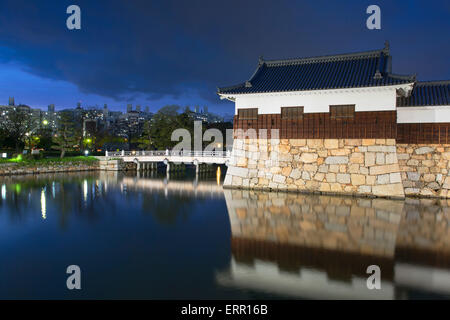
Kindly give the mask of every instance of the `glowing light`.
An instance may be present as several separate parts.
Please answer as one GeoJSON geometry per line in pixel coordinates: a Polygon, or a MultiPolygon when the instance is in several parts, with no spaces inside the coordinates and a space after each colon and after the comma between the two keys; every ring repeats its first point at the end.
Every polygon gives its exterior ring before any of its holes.
{"type": "Polygon", "coordinates": [[[47,125],[48,124],[48,120],[43,120],[43,125],[47,125]]]}
{"type": "Polygon", "coordinates": [[[45,189],[43,188],[41,192],[41,214],[43,219],[45,220],[46,218],[46,204],[45,189]]]}
{"type": "Polygon", "coordinates": [[[88,192],[88,185],[87,180],[84,180],[83,183],[83,196],[84,202],[87,202],[88,192]]]}
{"type": "Polygon", "coordinates": [[[89,150],[85,150],[84,152],[85,156],[88,156],[89,152],[89,150]]]}
{"type": "Polygon", "coordinates": [[[6,186],[4,183],[1,188],[1,196],[4,201],[6,198],[6,186]]]}
{"type": "Polygon", "coordinates": [[[221,169],[219,165],[217,168],[216,175],[217,185],[220,185],[221,175],[221,169]]]}

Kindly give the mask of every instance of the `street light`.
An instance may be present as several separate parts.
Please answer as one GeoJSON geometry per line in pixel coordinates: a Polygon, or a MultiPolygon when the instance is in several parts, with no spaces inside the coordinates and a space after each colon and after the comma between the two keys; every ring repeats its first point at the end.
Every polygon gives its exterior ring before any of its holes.
{"type": "Polygon", "coordinates": [[[85,150],[84,152],[85,156],[88,156],[89,154],[89,150],[85,150]]]}
{"type": "Polygon", "coordinates": [[[44,126],[48,125],[48,120],[44,119],[42,123],[44,124],[42,125],[46,125],[44,126]]]}

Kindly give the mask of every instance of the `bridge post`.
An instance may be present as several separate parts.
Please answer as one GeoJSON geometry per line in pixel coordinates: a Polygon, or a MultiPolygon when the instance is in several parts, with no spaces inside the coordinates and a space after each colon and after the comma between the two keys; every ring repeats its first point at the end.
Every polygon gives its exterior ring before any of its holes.
{"type": "Polygon", "coordinates": [[[122,157],[123,156],[125,156],[125,151],[123,149],[121,152],[122,157]]]}
{"type": "Polygon", "coordinates": [[[170,168],[170,164],[171,163],[167,162],[166,169],[166,173],[169,174],[170,168]]]}
{"type": "Polygon", "coordinates": [[[105,156],[108,157],[108,150],[105,150],[105,156]]]}

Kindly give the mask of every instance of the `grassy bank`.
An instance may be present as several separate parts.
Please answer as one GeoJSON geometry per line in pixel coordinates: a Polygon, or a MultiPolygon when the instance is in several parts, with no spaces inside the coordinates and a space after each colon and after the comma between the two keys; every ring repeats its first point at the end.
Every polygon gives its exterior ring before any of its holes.
{"type": "Polygon", "coordinates": [[[65,165],[73,165],[82,164],[86,165],[93,164],[99,160],[95,157],[89,156],[79,156],[67,157],[61,158],[57,157],[37,159],[29,158],[24,158],[19,156],[15,158],[9,159],[0,159],[0,164],[6,164],[4,165],[10,164],[16,166],[42,166],[65,165]]]}

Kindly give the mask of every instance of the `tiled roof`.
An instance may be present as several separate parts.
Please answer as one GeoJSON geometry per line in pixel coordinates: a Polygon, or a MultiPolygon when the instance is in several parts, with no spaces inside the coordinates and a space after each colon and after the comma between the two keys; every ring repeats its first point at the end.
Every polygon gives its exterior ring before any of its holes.
{"type": "Polygon", "coordinates": [[[397,107],[412,106],[437,106],[450,105],[450,81],[431,81],[429,82],[417,82],[414,87],[410,96],[408,97],[401,97],[397,98],[397,107]]]}
{"type": "Polygon", "coordinates": [[[235,86],[218,88],[218,94],[236,94],[314,90],[382,86],[414,82],[416,76],[399,76],[391,73],[391,59],[388,46],[382,50],[318,57],[284,60],[273,60],[265,61],[260,58],[258,67],[250,80],[235,86]]]}

